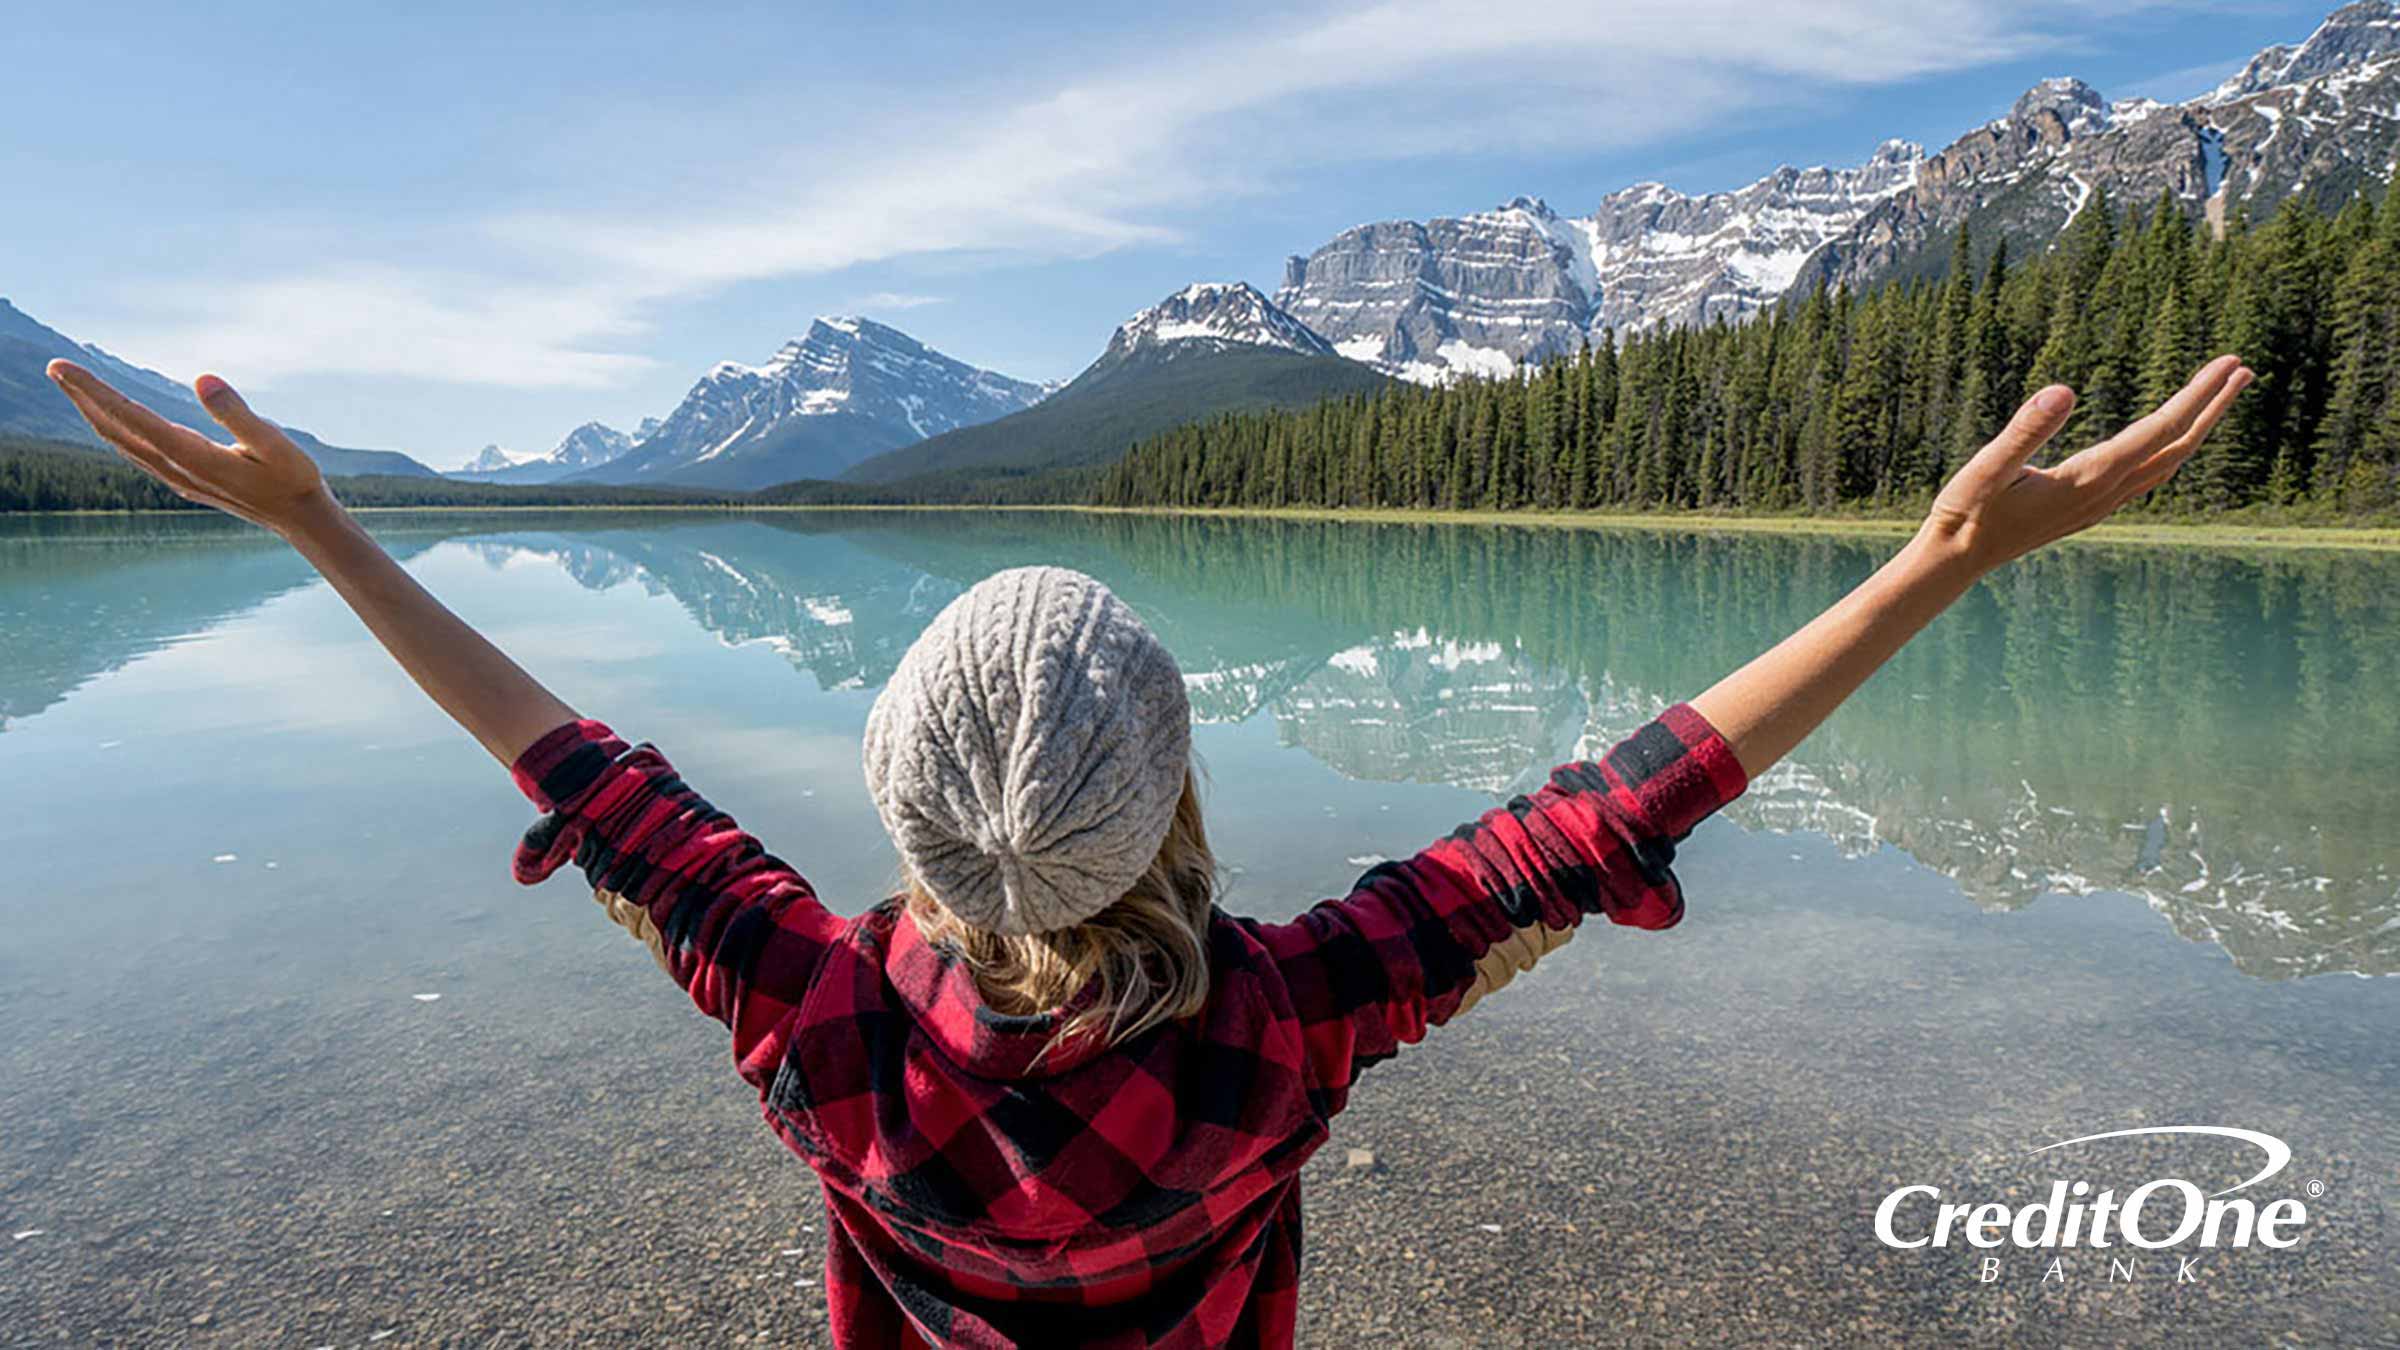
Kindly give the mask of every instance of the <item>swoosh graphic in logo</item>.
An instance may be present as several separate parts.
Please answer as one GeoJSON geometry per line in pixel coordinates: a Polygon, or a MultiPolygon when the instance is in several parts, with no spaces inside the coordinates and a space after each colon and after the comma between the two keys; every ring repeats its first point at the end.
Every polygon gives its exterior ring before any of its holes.
{"type": "Polygon", "coordinates": [[[2035,1154],[2070,1145],[2105,1139],[2143,1135],[2188,1134],[2219,1136],[2239,1140],[2260,1148],[2267,1154],[2268,1162],[2262,1170],[2237,1185],[2212,1194],[2209,1199],[2243,1189],[2274,1176],[2287,1166],[2292,1156],[2290,1147],[2279,1138],[2261,1132],[2231,1127],[2187,1125],[2125,1129],[2093,1134],[2046,1145],[2031,1151],[2035,1154]]]}

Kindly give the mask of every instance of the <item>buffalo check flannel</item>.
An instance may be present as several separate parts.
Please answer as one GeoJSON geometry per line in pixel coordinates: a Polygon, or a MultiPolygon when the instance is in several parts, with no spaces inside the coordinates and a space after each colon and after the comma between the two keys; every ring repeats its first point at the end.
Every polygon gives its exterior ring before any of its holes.
{"type": "Polygon", "coordinates": [[[516,878],[531,885],[573,860],[596,890],[624,897],[655,925],[668,970],[702,1011],[730,1026],[736,1067],[761,1095],[768,1125],[818,1173],[830,1221],[824,1283],[838,1346],[1286,1346],[1293,1340],[1302,1228],[1298,1176],[1360,1073],[1458,1011],[1491,947],[1531,925],[1570,928],[1588,914],[1652,930],[1677,923],[1684,903],[1669,864],[1682,837],[1747,786],[1731,748],[1694,710],[1679,704],[1596,761],[1560,766],[1541,790],[1492,809],[1409,859],[1376,865],[1348,893],[1281,924],[1215,913],[1209,934],[1212,992],[1201,1012],[1113,1047],[1089,1036],[1035,1060],[1061,1015],[1003,1016],[985,1005],[963,964],[926,943],[894,900],[851,919],[832,914],[798,873],[690,789],[659,753],[587,720],[556,728],[521,756],[514,776],[543,814],[516,852],[516,878]]]}

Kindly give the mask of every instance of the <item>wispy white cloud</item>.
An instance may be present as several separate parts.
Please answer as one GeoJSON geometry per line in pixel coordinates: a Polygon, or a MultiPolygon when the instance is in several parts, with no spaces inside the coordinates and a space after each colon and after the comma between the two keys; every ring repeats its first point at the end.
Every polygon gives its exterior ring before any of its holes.
{"type": "MultiPolygon", "coordinates": [[[[524,387],[604,385],[644,366],[637,341],[656,306],[750,282],[938,254],[1069,258],[1178,239],[1178,213],[1269,190],[1317,165],[1459,153],[1624,147],[1649,143],[1837,88],[1890,83],[2022,56],[2056,41],[2044,26],[2068,12],[2064,4],[1995,0],[1821,0],[1805,5],[1759,5],[1742,0],[1630,0],[1605,6],[1499,6],[1450,0],[1382,0],[1104,71],[1015,104],[961,109],[889,134],[812,138],[812,147],[755,169],[756,143],[728,146],[757,184],[722,206],[638,214],[565,207],[474,221],[465,251],[480,267],[428,272],[387,258],[322,262],[287,275],[218,278],[204,289],[158,287],[144,298],[157,323],[119,338],[127,349],[168,368],[235,367],[256,384],[299,373],[375,374],[524,387]]],[[[904,308],[932,297],[885,295],[859,308],[904,308]]],[[[2133,8],[2129,0],[2088,0],[2072,12],[2133,8]]]]}
{"type": "Polygon", "coordinates": [[[610,347],[643,331],[635,296],[599,280],[553,284],[499,282],[476,274],[369,264],[333,265],[234,283],[175,280],[137,285],[143,306],[171,317],[158,328],[128,336],[126,347],[172,371],[231,370],[262,388],[289,374],[383,375],[446,382],[524,387],[599,387],[650,364],[649,357],[610,347]]]}

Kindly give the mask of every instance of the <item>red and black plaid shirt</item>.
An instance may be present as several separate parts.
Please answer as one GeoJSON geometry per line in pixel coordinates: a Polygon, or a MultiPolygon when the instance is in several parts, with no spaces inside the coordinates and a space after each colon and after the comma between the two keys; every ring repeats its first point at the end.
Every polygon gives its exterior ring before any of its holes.
{"type": "Polygon", "coordinates": [[[1360,1073],[1457,1011],[1487,950],[1529,924],[1564,929],[1592,912],[1635,927],[1667,928],[1682,916],[1673,844],[1746,786],[1731,749],[1695,711],[1678,705],[1593,763],[1563,765],[1540,791],[1496,808],[1414,856],[1368,870],[1351,893],[1279,925],[1216,913],[1209,935],[1212,987],[1203,1011],[1112,1048],[1089,1036],[1033,1066],[1057,1015],[1003,1016],[984,1005],[965,967],[927,944],[896,903],[847,919],[827,911],[799,875],[688,788],[655,749],[628,746],[596,721],[559,727],[526,752],[515,768],[518,784],[545,813],[520,846],[514,870],[529,885],[573,859],[595,888],[628,897],[657,925],[669,970],[703,1011],[731,1026],[737,1069],[761,1093],[768,1124],[819,1173],[831,1223],[824,1274],[837,1345],[1287,1346],[1293,1338],[1302,1229],[1298,1177],[1360,1073]]]}

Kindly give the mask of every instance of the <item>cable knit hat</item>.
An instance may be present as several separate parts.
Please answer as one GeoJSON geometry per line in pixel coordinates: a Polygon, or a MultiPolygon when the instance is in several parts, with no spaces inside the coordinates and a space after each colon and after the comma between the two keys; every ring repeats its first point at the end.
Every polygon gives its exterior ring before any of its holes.
{"type": "Polygon", "coordinates": [[[1008,935],[1046,932],[1082,923],[1118,901],[1146,871],[1164,840],[1184,786],[1190,751],[1189,708],[1181,674],[1171,654],[1125,604],[1092,577],[1060,567],[1031,567],[998,572],[943,609],[909,649],[868,715],[864,746],[866,785],[910,872],[938,901],[967,924],[1008,935]]]}

